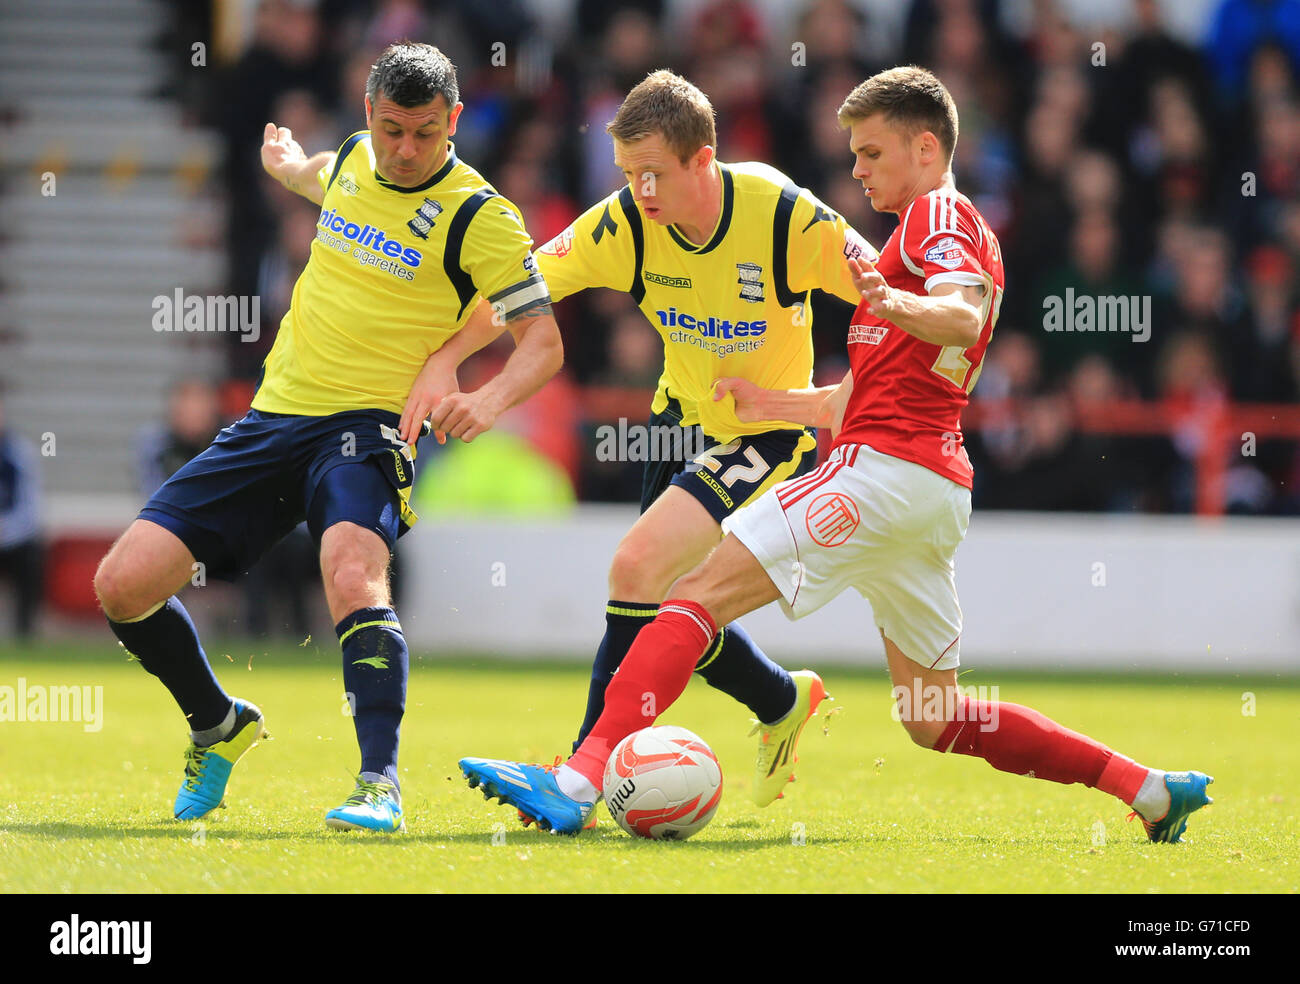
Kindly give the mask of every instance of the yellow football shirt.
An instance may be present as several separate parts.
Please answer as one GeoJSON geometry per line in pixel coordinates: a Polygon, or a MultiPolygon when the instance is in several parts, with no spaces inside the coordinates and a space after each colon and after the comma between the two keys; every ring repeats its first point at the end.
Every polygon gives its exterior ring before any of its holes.
{"type": "Polygon", "coordinates": [[[733,397],[712,400],[713,381],[724,376],[742,377],[773,390],[809,387],[813,360],[809,292],[816,287],[856,304],[860,299],[847,267],[847,256],[877,257],[877,253],[843,218],[770,166],[761,163],[719,164],[723,203],[717,225],[706,244],[693,245],[675,228],[648,221],[627,186],[595,205],[537,253],[538,266],[555,301],[587,287],[607,287],[628,293],[664,340],[665,365],[651,409],[658,414],[675,398],[683,408],[683,425],[699,424],[710,437],[723,443],[743,435],[799,426],[786,421],[740,422],[736,416],[733,397]]]}
{"type": "Polygon", "coordinates": [[[379,177],[368,130],[349,136],[332,164],[317,175],[325,193],[308,261],[292,292],[291,303],[266,362],[252,407],[265,412],[318,416],[354,409],[384,409],[400,414],[415,378],[429,355],[460,329],[482,296],[506,316],[549,298],[531,252],[532,243],[516,206],[500,196],[474,169],[458,160],[451,145],[446,163],[424,184],[408,189],[379,177]]]}

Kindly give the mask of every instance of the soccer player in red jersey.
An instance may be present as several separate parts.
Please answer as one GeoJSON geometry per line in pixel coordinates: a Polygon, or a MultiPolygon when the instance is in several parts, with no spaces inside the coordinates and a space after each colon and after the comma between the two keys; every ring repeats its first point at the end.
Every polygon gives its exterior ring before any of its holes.
{"type": "Polygon", "coordinates": [[[839,111],[839,121],[849,129],[854,171],[876,210],[898,214],[900,221],[874,265],[856,257],[848,261],[862,300],[854,314],[847,339],[851,370],[839,386],[797,391],[767,390],[741,379],[720,379],[715,397],[731,392],[741,420],[777,418],[831,429],[835,439],[829,458],[817,471],[776,486],[726,520],[724,540],[703,563],[675,583],[654,622],[642,630],[606,691],[604,712],[574,755],[554,773],[526,774],[518,763],[466,758],[461,764],[466,777],[564,833],[576,833],[598,793],[606,763],[618,741],[653,722],[683,692],[695,663],[720,626],[775,600],[792,619],[808,615],[851,586],[869,601],[882,635],[901,723],[921,747],[981,757],[997,769],[1041,779],[1094,786],[1131,805],[1153,841],[1179,841],[1189,814],[1209,802],[1204,773],[1152,770],[1024,706],[967,697],[956,684],[962,616],[955,590],[953,557],[969,523],[972,474],[959,423],[996,323],[1003,291],[1003,265],[996,238],[972,203],[955,189],[951,166],[958,130],[957,108],[941,82],[924,68],[904,67],[883,72],[856,86],[839,111]]]}

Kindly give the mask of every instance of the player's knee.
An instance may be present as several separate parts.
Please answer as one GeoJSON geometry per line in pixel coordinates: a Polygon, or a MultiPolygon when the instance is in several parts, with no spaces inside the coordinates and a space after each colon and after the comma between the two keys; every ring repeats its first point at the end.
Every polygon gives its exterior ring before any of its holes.
{"type": "Polygon", "coordinates": [[[663,578],[658,569],[656,552],[631,539],[626,539],[617,547],[609,572],[609,589],[611,598],[624,601],[647,602],[656,602],[660,600],[665,586],[662,582],[663,578]]]}
{"type": "Polygon", "coordinates": [[[341,608],[351,611],[361,608],[386,604],[387,600],[384,573],[359,559],[344,559],[334,564],[325,575],[333,597],[341,608]]]}
{"type": "Polygon", "coordinates": [[[110,551],[101,561],[93,579],[94,591],[101,607],[107,617],[114,621],[121,621],[135,616],[135,600],[127,582],[123,575],[123,565],[118,555],[110,551]]]}

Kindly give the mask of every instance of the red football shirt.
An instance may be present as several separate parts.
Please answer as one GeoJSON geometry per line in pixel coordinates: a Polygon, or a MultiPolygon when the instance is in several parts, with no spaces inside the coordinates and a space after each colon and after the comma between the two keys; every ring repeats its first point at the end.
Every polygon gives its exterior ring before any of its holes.
{"type": "Polygon", "coordinates": [[[947,187],[920,196],[909,206],[881,252],[875,267],[890,286],[924,296],[938,284],[983,285],[983,323],[977,343],[969,348],[936,345],[921,340],[885,320],[872,316],[863,301],[851,319],[847,342],[854,387],[835,445],[863,443],[881,452],[922,465],[970,489],[973,473],[960,428],[960,414],[980,373],[983,356],[998,316],[1005,282],[999,242],[968,198],[947,187]]]}

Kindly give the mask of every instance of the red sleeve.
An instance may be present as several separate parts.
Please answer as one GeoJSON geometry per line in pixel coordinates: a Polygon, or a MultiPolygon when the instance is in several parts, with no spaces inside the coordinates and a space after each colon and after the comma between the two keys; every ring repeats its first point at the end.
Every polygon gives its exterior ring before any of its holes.
{"type": "Polygon", "coordinates": [[[972,213],[974,207],[951,190],[939,189],[916,199],[905,214],[900,244],[903,261],[911,272],[924,280],[927,292],[940,283],[953,283],[972,286],[985,284],[988,276],[980,262],[983,234],[972,213]]]}

